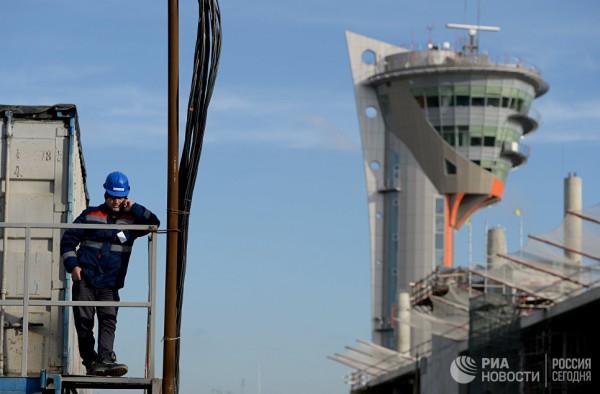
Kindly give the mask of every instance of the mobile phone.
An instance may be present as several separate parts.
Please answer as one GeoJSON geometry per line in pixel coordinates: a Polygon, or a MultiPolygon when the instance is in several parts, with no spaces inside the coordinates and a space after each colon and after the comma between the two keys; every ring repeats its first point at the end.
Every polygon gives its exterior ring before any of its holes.
{"type": "Polygon", "coordinates": [[[120,209],[122,210],[126,208],[126,203],[127,199],[125,199],[120,205],[120,209]]]}

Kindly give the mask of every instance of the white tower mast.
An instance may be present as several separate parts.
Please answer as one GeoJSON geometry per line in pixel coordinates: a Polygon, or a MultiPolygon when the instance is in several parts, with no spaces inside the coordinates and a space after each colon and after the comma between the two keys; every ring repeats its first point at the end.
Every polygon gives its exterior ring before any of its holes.
{"type": "Polygon", "coordinates": [[[479,42],[475,42],[475,38],[477,31],[481,31],[500,32],[500,27],[490,26],[474,25],[449,23],[445,25],[448,28],[452,28],[468,30],[469,34],[469,46],[468,44],[469,51],[469,55],[477,54],[478,54],[479,42]]]}

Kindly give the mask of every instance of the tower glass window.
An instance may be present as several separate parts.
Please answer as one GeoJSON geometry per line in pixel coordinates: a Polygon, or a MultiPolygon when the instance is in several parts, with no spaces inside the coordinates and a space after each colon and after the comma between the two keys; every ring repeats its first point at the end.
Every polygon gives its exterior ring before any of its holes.
{"type": "Polygon", "coordinates": [[[434,266],[441,266],[444,264],[445,250],[445,242],[444,244],[445,236],[445,197],[436,197],[435,202],[435,224],[434,245],[435,249],[434,256],[434,266]]]}

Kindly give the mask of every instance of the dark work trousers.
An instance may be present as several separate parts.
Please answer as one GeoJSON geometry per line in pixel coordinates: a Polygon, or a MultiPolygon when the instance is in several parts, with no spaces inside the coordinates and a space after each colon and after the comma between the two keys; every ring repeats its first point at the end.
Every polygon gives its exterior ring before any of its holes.
{"type": "MultiPolygon", "coordinates": [[[[103,356],[113,351],[117,318],[118,307],[99,306],[97,307],[89,306],[84,306],[80,307],[73,307],[75,325],[78,337],[79,351],[84,365],[89,365],[96,359],[98,355],[103,356]],[[98,324],[98,352],[95,351],[94,324],[94,314],[97,314],[98,324]]],[[[73,281],[72,292],[72,297],[73,301],[120,301],[118,289],[100,289],[88,287],[85,280],[73,281]]]]}

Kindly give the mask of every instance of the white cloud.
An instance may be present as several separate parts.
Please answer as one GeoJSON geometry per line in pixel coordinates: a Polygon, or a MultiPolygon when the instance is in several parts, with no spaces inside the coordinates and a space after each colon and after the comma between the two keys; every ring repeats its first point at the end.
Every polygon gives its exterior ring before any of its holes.
{"type": "Polygon", "coordinates": [[[328,150],[357,151],[359,147],[358,143],[354,142],[342,132],[332,127],[307,127],[303,128],[291,129],[280,128],[282,129],[242,130],[219,130],[211,129],[207,133],[206,142],[219,143],[241,143],[268,144],[275,145],[290,149],[313,149],[328,150]]]}
{"type": "Polygon", "coordinates": [[[593,121],[600,119],[600,100],[590,100],[592,101],[566,103],[555,101],[548,101],[539,106],[539,112],[542,113],[543,118],[546,123],[557,121],[562,121],[579,120],[584,122],[593,121]]]}
{"type": "Polygon", "coordinates": [[[29,66],[25,65],[15,69],[8,69],[0,70],[0,78],[3,82],[3,89],[8,90],[28,90],[52,87],[65,84],[72,85],[74,80],[94,78],[106,74],[110,71],[109,67],[98,65],[88,65],[75,67],[56,64],[33,64],[29,66]]]}
{"type": "Polygon", "coordinates": [[[289,100],[287,96],[283,100],[275,93],[263,92],[263,96],[269,97],[265,98],[253,94],[235,93],[216,91],[212,99],[209,107],[209,111],[224,112],[231,114],[233,110],[236,116],[244,114],[262,115],[275,114],[300,108],[307,104],[304,102],[294,102],[289,100]]]}
{"type": "Polygon", "coordinates": [[[80,112],[80,124],[82,140],[86,145],[90,144],[96,147],[111,147],[117,144],[122,147],[132,147],[136,149],[161,149],[167,145],[167,128],[155,123],[134,118],[124,121],[121,119],[112,119],[105,117],[96,118],[82,117],[80,112]]]}
{"type": "Polygon", "coordinates": [[[166,113],[167,99],[165,95],[131,84],[117,86],[101,87],[95,92],[108,108],[106,114],[112,116],[131,118],[137,117],[158,119],[166,113]]]}
{"type": "Polygon", "coordinates": [[[217,111],[222,111],[241,110],[248,111],[254,108],[253,102],[244,99],[238,96],[230,95],[221,96],[215,96],[213,100],[211,100],[210,109],[217,111]]]}
{"type": "Polygon", "coordinates": [[[558,131],[554,130],[546,131],[545,130],[538,134],[536,132],[535,141],[538,143],[563,143],[586,142],[593,142],[600,143],[600,136],[598,132],[588,131],[558,131]]]}
{"type": "Polygon", "coordinates": [[[307,119],[309,124],[315,127],[314,128],[315,132],[319,133],[322,142],[331,149],[349,151],[359,150],[360,146],[359,142],[352,139],[335,125],[333,124],[327,119],[321,116],[315,115],[309,115],[307,119]]]}
{"type": "Polygon", "coordinates": [[[548,101],[538,107],[541,114],[541,124],[540,129],[531,136],[531,141],[535,141],[541,143],[565,143],[588,142],[596,142],[600,143],[600,130],[596,127],[600,119],[600,100],[594,100],[583,102],[572,102],[566,103],[558,101],[548,101]]]}
{"type": "MultiPolygon", "coordinates": [[[[262,96],[269,98],[243,96],[239,94],[221,93],[215,97],[209,108],[209,122],[206,141],[216,143],[249,143],[272,144],[291,149],[317,149],[351,151],[359,150],[360,144],[334,122],[329,119],[340,116],[340,101],[333,98],[323,101],[317,92],[312,91],[308,99],[303,98],[301,92],[297,92],[295,100],[282,99],[276,94],[262,91],[262,96]],[[316,113],[316,111],[327,113],[327,117],[316,113]]],[[[348,120],[354,122],[355,117],[351,115],[348,120]]],[[[354,126],[349,132],[355,132],[354,126]]],[[[349,101],[348,106],[353,109],[349,101]]]]}

